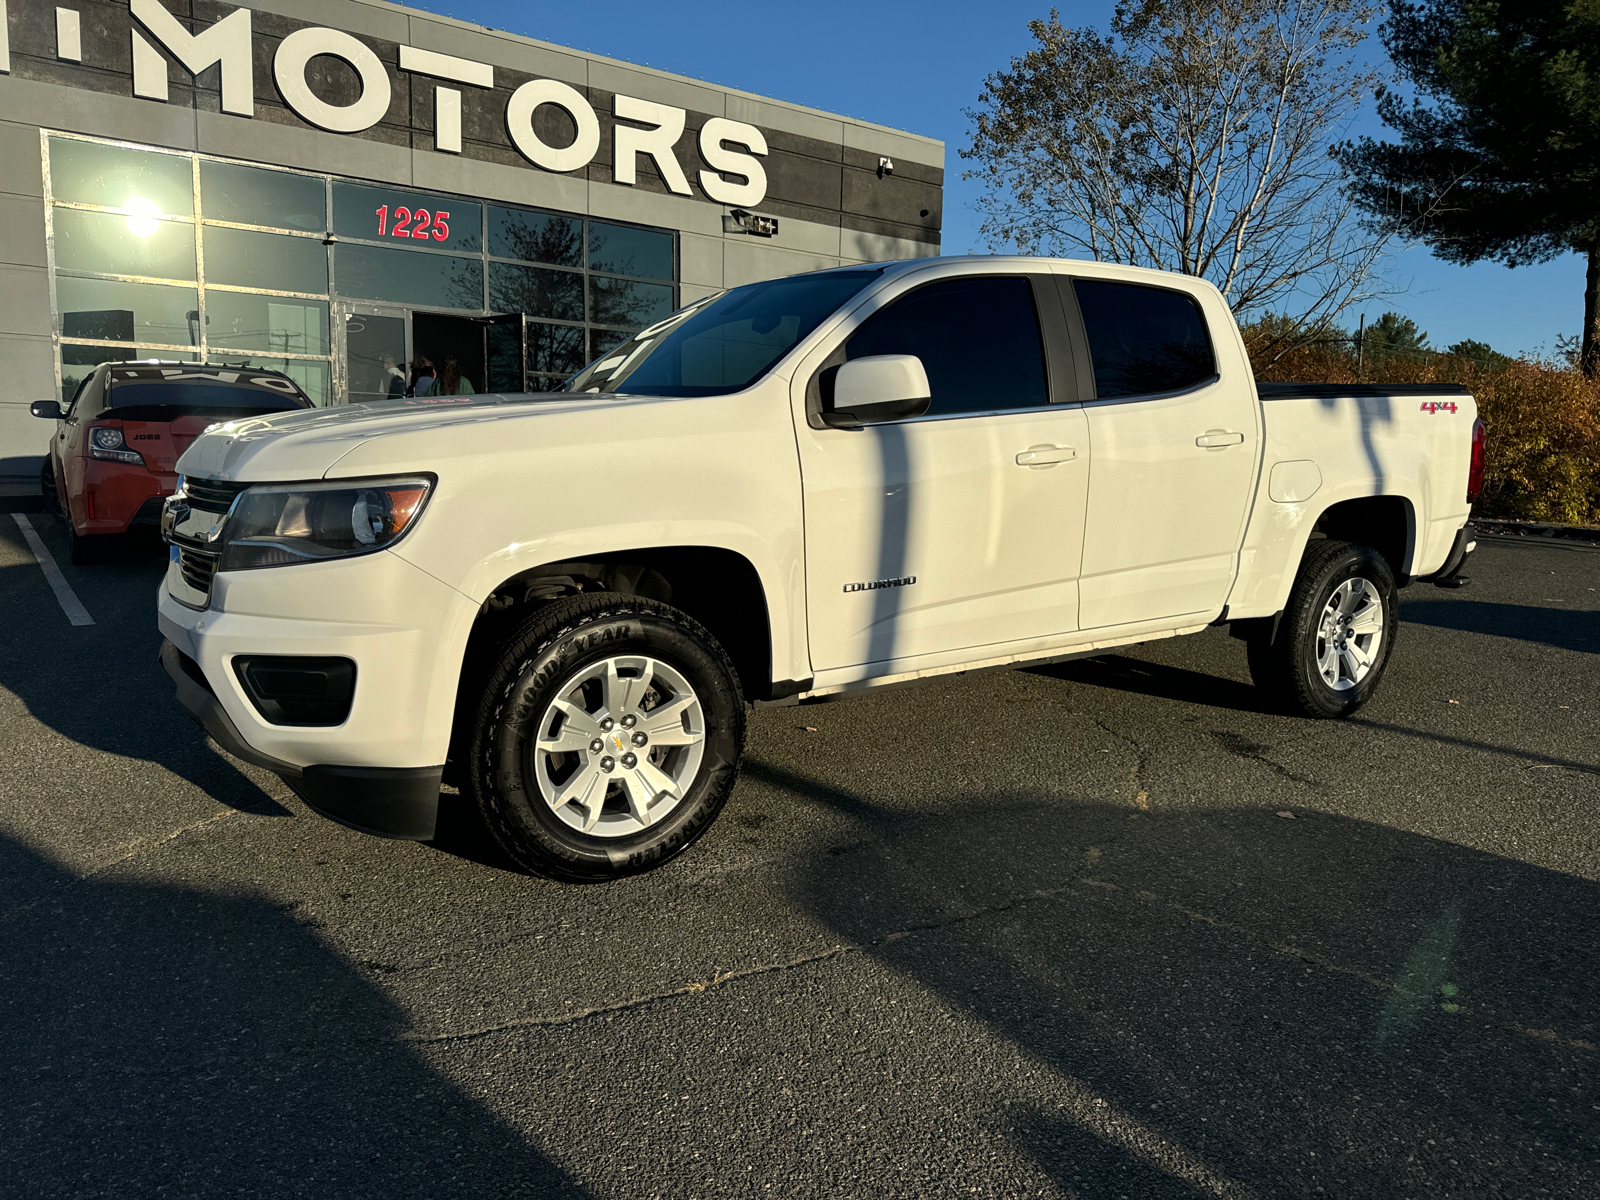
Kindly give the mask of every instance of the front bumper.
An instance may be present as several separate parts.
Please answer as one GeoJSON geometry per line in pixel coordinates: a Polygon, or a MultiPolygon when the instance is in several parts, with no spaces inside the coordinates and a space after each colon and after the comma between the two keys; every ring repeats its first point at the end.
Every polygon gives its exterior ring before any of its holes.
{"type": "Polygon", "coordinates": [[[379,553],[354,560],[218,574],[207,609],[180,604],[165,581],[158,594],[158,621],[165,641],[161,657],[183,707],[229,753],[279,774],[315,811],[365,832],[408,839],[431,839],[451,727],[462,652],[475,608],[464,596],[390,553],[379,553]],[[338,726],[283,725],[268,721],[250,700],[233,667],[235,657],[252,654],[342,656],[357,663],[356,686],[348,717],[338,726]]]}
{"type": "Polygon", "coordinates": [[[364,833],[403,840],[431,840],[435,834],[443,766],[416,768],[378,768],[323,765],[297,766],[263,753],[244,740],[196,663],[165,639],[158,657],[174,683],[179,704],[224,749],[238,758],[276,772],[313,811],[364,833]]]}

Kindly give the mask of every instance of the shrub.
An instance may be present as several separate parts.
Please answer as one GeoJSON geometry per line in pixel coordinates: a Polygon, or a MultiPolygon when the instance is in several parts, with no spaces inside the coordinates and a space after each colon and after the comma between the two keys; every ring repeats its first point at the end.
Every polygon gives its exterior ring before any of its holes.
{"type": "MultiPolygon", "coordinates": [[[[1530,360],[1471,354],[1476,345],[1465,346],[1467,354],[1440,353],[1367,365],[1362,383],[1448,383],[1464,385],[1471,391],[1487,427],[1486,479],[1476,510],[1482,516],[1577,524],[1600,524],[1600,380],[1590,380],[1572,367],[1530,360]]],[[[1355,356],[1339,348],[1314,346],[1290,351],[1273,362],[1257,361],[1256,376],[1263,381],[1356,383],[1355,356]]]]}

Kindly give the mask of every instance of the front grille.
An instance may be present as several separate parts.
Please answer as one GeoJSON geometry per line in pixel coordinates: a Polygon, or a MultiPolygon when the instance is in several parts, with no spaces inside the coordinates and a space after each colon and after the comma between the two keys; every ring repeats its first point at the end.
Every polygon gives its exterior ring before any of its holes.
{"type": "Polygon", "coordinates": [[[218,561],[217,556],[193,550],[187,547],[180,546],[178,566],[184,580],[189,587],[208,598],[218,561]]]}
{"type": "Polygon", "coordinates": [[[218,480],[185,477],[184,488],[190,507],[204,511],[222,514],[227,513],[236,497],[251,485],[247,484],[218,480]]]}

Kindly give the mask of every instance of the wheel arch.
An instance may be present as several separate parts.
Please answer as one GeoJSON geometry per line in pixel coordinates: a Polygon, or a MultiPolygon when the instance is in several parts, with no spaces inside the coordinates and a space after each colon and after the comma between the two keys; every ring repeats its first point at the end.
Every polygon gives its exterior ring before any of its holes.
{"type": "Polygon", "coordinates": [[[1410,581],[1410,570],[1417,542],[1417,519],[1415,507],[1407,496],[1396,494],[1385,494],[1341,500],[1326,507],[1315,519],[1308,534],[1308,544],[1319,536],[1370,546],[1385,558],[1398,586],[1405,587],[1410,581]]]}
{"type": "Polygon", "coordinates": [[[538,607],[567,596],[600,591],[640,596],[671,604],[704,625],[732,658],[747,701],[780,699],[796,690],[786,681],[775,681],[771,615],[765,587],[754,562],[736,551],[717,546],[681,545],[624,549],[547,562],[518,570],[490,590],[472,623],[462,657],[451,743],[451,759],[455,760],[476,699],[480,676],[486,676],[497,646],[538,607]]]}

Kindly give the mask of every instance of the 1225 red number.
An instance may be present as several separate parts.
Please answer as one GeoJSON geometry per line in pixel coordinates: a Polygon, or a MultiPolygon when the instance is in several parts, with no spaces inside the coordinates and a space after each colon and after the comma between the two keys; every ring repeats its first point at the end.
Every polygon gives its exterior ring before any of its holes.
{"type": "Polygon", "coordinates": [[[449,237],[449,211],[412,210],[405,206],[396,206],[393,211],[393,225],[389,223],[390,209],[387,204],[375,210],[378,220],[378,236],[426,240],[431,236],[436,241],[446,241],[449,237]]]}

